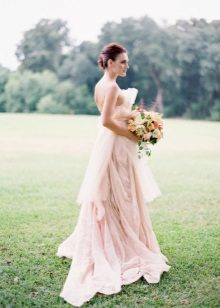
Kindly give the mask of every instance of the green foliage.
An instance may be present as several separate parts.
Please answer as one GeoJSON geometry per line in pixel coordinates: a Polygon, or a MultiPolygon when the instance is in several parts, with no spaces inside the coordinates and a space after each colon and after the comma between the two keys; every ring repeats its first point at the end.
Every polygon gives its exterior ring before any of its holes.
{"type": "Polygon", "coordinates": [[[25,110],[25,102],[23,98],[23,93],[21,83],[21,79],[22,81],[21,75],[17,72],[12,74],[11,74],[7,83],[5,86],[5,96],[6,100],[5,109],[7,112],[24,112],[25,110]]]}
{"type": "Polygon", "coordinates": [[[67,27],[66,22],[59,19],[53,20],[43,19],[38,23],[36,24],[34,28],[29,30],[24,33],[24,36],[17,48],[16,55],[18,59],[21,63],[21,70],[31,70],[35,72],[40,72],[46,69],[56,72],[61,62],[64,51],[64,49],[69,47],[70,43],[68,35],[69,31],[67,27]]]}
{"type": "Polygon", "coordinates": [[[49,94],[40,99],[39,104],[38,102],[37,108],[38,112],[43,113],[60,114],[66,114],[70,113],[70,111],[68,107],[59,103],[55,100],[51,94],[49,94]]]}
{"type": "Polygon", "coordinates": [[[204,114],[202,114],[202,112],[201,105],[198,103],[191,103],[184,114],[184,116],[189,118],[196,119],[200,119],[204,118],[204,114]]]}
{"type": "MultiPolygon", "coordinates": [[[[219,120],[218,105],[220,98],[220,21],[207,22],[203,19],[178,20],[175,25],[160,27],[147,15],[140,18],[124,18],[119,22],[107,22],[102,28],[97,43],[85,41],[76,46],[72,44],[69,38],[69,31],[65,21],[59,20],[52,21],[43,19],[32,29],[26,32],[17,49],[17,56],[21,64],[17,72],[10,72],[0,67],[0,111],[17,112],[33,112],[42,110],[42,105],[54,106],[58,104],[57,110],[70,113],[99,114],[93,98],[94,85],[102,75],[102,71],[98,68],[97,63],[98,54],[105,44],[111,42],[117,42],[127,47],[130,63],[127,77],[117,79],[121,88],[135,87],[139,90],[136,103],[140,102],[144,107],[158,111],[169,117],[184,117],[215,120],[219,120]],[[46,99],[42,102],[42,98],[49,95],[46,99]],[[40,100],[41,106],[37,107],[40,100]]],[[[53,108],[43,107],[44,110],[56,110],[53,108]]]]}
{"type": "Polygon", "coordinates": [[[176,41],[176,56],[180,74],[180,82],[179,95],[182,99],[182,106],[184,106],[181,115],[185,115],[194,118],[209,118],[210,116],[212,107],[216,99],[220,99],[220,86],[219,82],[220,74],[220,59],[219,55],[220,43],[220,33],[219,29],[220,21],[214,21],[209,23],[202,19],[198,20],[192,19],[189,21],[178,21],[175,26],[170,27],[168,30],[174,41],[176,41]]]}
{"type": "Polygon", "coordinates": [[[211,109],[211,120],[218,121],[220,121],[220,100],[219,100],[215,101],[215,102],[211,109]]]}
{"type": "Polygon", "coordinates": [[[97,114],[99,113],[94,101],[90,94],[88,89],[86,85],[82,85],[84,86],[79,86],[75,88],[75,93],[74,99],[71,106],[73,109],[75,114],[97,114]]]}
{"type": "Polygon", "coordinates": [[[58,83],[58,79],[54,73],[50,71],[45,71],[41,73],[34,73],[29,71],[20,72],[18,71],[14,73],[11,73],[8,81],[5,87],[5,93],[6,101],[5,108],[7,112],[31,112],[36,111],[39,100],[43,97],[53,92],[56,87],[58,83]]]}
{"type": "Polygon", "coordinates": [[[5,110],[6,99],[5,94],[5,86],[7,83],[10,75],[10,71],[9,70],[5,68],[0,65],[0,112],[4,112],[5,110]]]}
{"type": "Polygon", "coordinates": [[[88,42],[82,42],[79,46],[75,47],[63,61],[62,65],[61,65],[58,73],[61,80],[68,79],[72,81],[75,85],[79,86],[86,85],[92,94],[94,85],[99,78],[101,74],[97,68],[97,56],[99,51],[96,44],[88,42]]]}
{"type": "Polygon", "coordinates": [[[98,110],[86,85],[80,86],[74,85],[69,79],[62,82],[59,82],[56,75],[52,72],[47,70],[40,73],[34,73],[30,71],[19,72],[18,71],[10,75],[7,83],[5,86],[5,91],[4,93],[6,102],[5,105],[5,110],[8,112],[29,112],[68,113],[74,113],[81,114],[79,113],[98,114],[98,110]]]}

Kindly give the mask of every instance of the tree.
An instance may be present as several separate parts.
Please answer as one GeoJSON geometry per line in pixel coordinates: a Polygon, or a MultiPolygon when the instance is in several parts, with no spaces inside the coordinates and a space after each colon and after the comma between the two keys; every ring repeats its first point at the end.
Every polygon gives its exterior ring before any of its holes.
{"type": "Polygon", "coordinates": [[[129,18],[125,18],[118,24],[114,22],[108,23],[103,26],[99,40],[99,45],[105,45],[110,41],[114,41],[126,46],[129,54],[130,62],[130,68],[128,71],[128,78],[127,78],[119,83],[124,87],[133,86],[139,88],[139,96],[147,105],[151,105],[153,101],[157,101],[154,107],[160,111],[163,111],[163,91],[167,84],[170,80],[175,81],[175,76],[176,74],[171,64],[172,54],[169,48],[169,35],[156,24],[151,18],[145,16],[139,19],[129,18]]]}
{"type": "Polygon", "coordinates": [[[66,114],[70,113],[70,111],[68,107],[64,105],[61,104],[55,100],[52,94],[49,94],[41,98],[37,106],[37,108],[38,112],[43,113],[60,114],[66,114]]]}
{"type": "Polygon", "coordinates": [[[128,51],[130,63],[127,78],[118,78],[120,88],[136,87],[139,91],[136,102],[142,102],[145,107],[158,111],[163,112],[165,116],[183,116],[193,118],[200,118],[219,119],[220,103],[220,21],[207,22],[203,19],[178,20],[174,26],[166,25],[159,27],[149,16],[144,16],[138,19],[132,18],[123,18],[121,22],[108,22],[103,26],[97,43],[86,41],[74,46],[70,42],[68,35],[69,31],[65,22],[60,20],[51,21],[44,19],[39,22],[36,27],[26,32],[22,41],[18,46],[17,53],[21,65],[16,73],[8,72],[0,68],[0,111],[29,112],[39,111],[44,112],[50,112],[99,114],[93,98],[94,86],[102,74],[97,64],[98,55],[103,46],[110,42],[114,42],[124,45],[128,51]]]}
{"type": "Polygon", "coordinates": [[[16,72],[10,75],[10,77],[5,87],[6,107],[6,111],[11,112],[32,112],[36,111],[39,100],[43,97],[54,92],[58,84],[58,80],[55,74],[49,71],[45,71],[42,73],[34,73],[30,71],[25,71],[23,72],[16,72]]]}
{"type": "Polygon", "coordinates": [[[94,85],[100,77],[101,73],[97,66],[97,57],[98,53],[97,44],[85,41],[80,44],[72,49],[69,54],[64,60],[59,70],[58,74],[61,80],[70,79],[72,83],[78,86],[86,85],[91,95],[92,94],[94,85]]]}
{"type": "Polygon", "coordinates": [[[183,112],[186,116],[196,118],[203,118],[211,116],[211,110],[215,100],[219,101],[220,95],[220,86],[219,82],[220,72],[220,55],[219,57],[220,39],[219,22],[214,22],[208,23],[203,19],[193,19],[189,20],[180,20],[168,30],[172,32],[173,38],[177,43],[177,53],[178,65],[180,69],[180,82],[181,86],[179,95],[182,99],[183,112]]]}
{"type": "Polygon", "coordinates": [[[24,112],[25,110],[25,102],[23,96],[21,84],[21,74],[18,72],[14,72],[16,73],[11,74],[9,79],[6,85],[5,86],[5,96],[6,100],[5,109],[6,112],[24,112]]]}
{"type": "Polygon", "coordinates": [[[6,110],[5,107],[6,103],[5,90],[5,86],[7,83],[10,75],[10,71],[6,68],[0,65],[0,112],[4,112],[6,110]]]}
{"type": "Polygon", "coordinates": [[[69,31],[66,22],[59,19],[54,20],[42,19],[36,25],[33,29],[26,31],[22,40],[18,46],[16,51],[16,55],[21,65],[20,69],[25,70],[30,70],[34,72],[41,72],[47,69],[56,72],[61,64],[64,54],[70,46],[69,31]]]}
{"type": "Polygon", "coordinates": [[[92,97],[87,86],[85,85],[82,86],[78,87],[77,86],[75,94],[75,98],[73,102],[73,108],[75,113],[78,114],[99,114],[99,112],[93,99],[93,95],[92,97]]]}

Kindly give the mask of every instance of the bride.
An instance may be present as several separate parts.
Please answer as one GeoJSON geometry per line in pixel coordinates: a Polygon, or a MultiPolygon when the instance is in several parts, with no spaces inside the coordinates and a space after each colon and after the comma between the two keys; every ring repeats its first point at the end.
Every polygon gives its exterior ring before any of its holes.
{"type": "Polygon", "coordinates": [[[137,146],[138,138],[127,129],[127,121],[130,117],[132,104],[134,103],[137,93],[136,88],[120,89],[116,81],[118,76],[124,77],[129,67],[127,50],[122,45],[111,43],[104,47],[98,58],[98,63],[105,73],[95,86],[94,93],[94,99],[100,112],[98,133],[94,143],[87,169],[76,200],[81,207],[76,227],[71,235],[58,247],[57,256],[61,257],[65,256],[72,259],[71,266],[60,296],[73,305],[79,307],[92,298],[96,293],[111,294],[120,292],[123,285],[130,284],[142,277],[149,283],[158,283],[163,272],[168,272],[171,266],[167,264],[168,259],[161,251],[153,229],[148,209],[146,204],[162,194],[148,166],[146,157],[138,158],[137,153],[137,146]]]}

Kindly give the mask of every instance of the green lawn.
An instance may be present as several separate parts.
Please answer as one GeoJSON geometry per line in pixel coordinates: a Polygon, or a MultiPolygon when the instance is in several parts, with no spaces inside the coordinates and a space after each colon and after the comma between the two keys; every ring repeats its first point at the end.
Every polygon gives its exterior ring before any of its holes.
{"type": "MultiPolygon", "coordinates": [[[[0,269],[0,307],[50,307],[71,307],[62,300],[59,295],[69,269],[71,260],[56,257],[57,246],[73,231],[80,209],[74,202],[86,167],[93,142],[97,132],[97,116],[91,116],[20,114],[0,114],[0,269]]],[[[149,163],[163,194],[149,205],[153,226],[163,253],[167,256],[172,267],[168,273],[164,273],[160,283],[151,285],[141,280],[129,285],[123,286],[121,292],[113,296],[97,295],[84,307],[219,307],[219,236],[220,172],[220,122],[195,121],[179,119],[165,119],[164,139],[152,149],[152,154],[149,163]]]]}

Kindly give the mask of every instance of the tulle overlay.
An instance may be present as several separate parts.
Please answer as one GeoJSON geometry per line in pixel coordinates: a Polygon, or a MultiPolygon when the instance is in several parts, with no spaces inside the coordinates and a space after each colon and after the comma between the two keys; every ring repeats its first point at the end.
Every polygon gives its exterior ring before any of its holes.
{"type": "MultiPolygon", "coordinates": [[[[122,285],[130,284],[143,276],[148,283],[158,283],[163,272],[168,272],[171,266],[167,264],[168,258],[161,251],[154,232],[146,204],[162,194],[147,164],[147,158],[137,159],[137,145],[125,137],[117,135],[101,125],[101,115],[100,117],[98,134],[94,144],[87,169],[76,202],[81,206],[78,221],[73,233],[58,247],[57,256],[73,258],[70,270],[60,295],[69,303],[75,306],[80,306],[91,299],[97,292],[111,294],[120,292],[122,285]]],[[[137,89],[130,88],[123,91],[124,101],[121,106],[116,107],[115,119],[125,125],[125,120],[136,97],[137,89]]]]}

